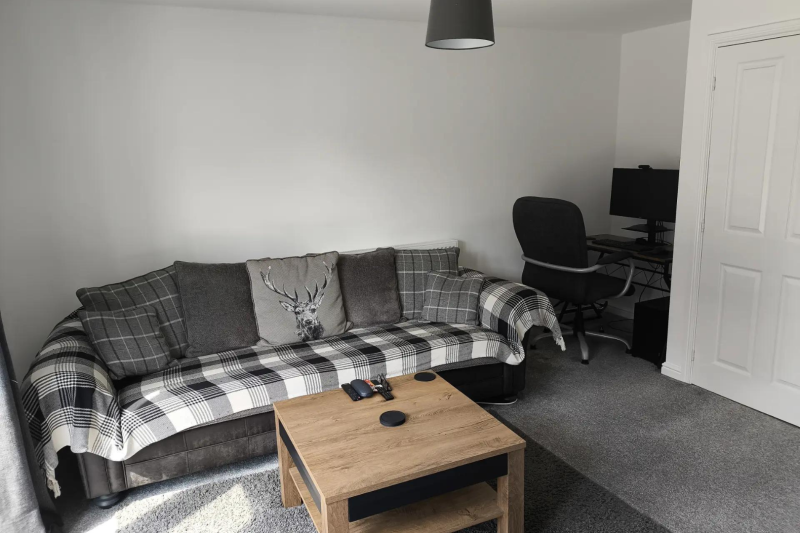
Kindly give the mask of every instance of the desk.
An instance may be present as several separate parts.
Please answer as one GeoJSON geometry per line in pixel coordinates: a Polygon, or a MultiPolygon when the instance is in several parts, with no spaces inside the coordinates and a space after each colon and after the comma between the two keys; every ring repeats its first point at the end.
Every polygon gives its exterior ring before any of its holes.
{"type": "MultiPolygon", "coordinates": [[[[648,289],[669,293],[671,286],[671,267],[673,260],[673,250],[671,245],[661,249],[648,252],[632,252],[633,259],[649,263],[648,267],[637,266],[633,284],[648,289]],[[635,278],[644,276],[644,282],[635,278]],[[661,284],[662,280],[666,284],[666,288],[661,284]]],[[[616,239],[622,241],[629,241],[633,239],[607,234],[601,234],[587,237],[587,249],[600,253],[600,258],[606,254],[618,252],[627,250],[615,247],[598,245],[594,243],[594,239],[616,239]]],[[[623,271],[627,276],[627,263],[620,262],[614,264],[619,267],[609,272],[607,267],[605,273],[610,275],[619,270],[623,271]]]]}
{"type": "MultiPolygon", "coordinates": [[[[656,251],[644,252],[632,252],[632,258],[638,261],[647,263],[647,266],[636,265],[634,277],[631,283],[636,286],[642,287],[642,292],[647,289],[655,290],[669,294],[671,287],[671,267],[673,260],[673,254],[672,245],[656,251]]],[[[599,253],[601,258],[605,255],[628,250],[616,247],[596,245],[594,239],[614,239],[622,241],[630,241],[634,239],[608,234],[599,234],[587,237],[587,249],[599,253]]],[[[628,265],[627,260],[609,265],[600,271],[607,275],[613,275],[620,270],[626,279],[628,272],[628,265]]],[[[581,312],[586,311],[594,311],[597,318],[601,318],[608,305],[608,300],[601,304],[595,303],[580,308],[581,312]]],[[[570,305],[564,304],[559,314],[558,321],[561,324],[566,313],[574,313],[576,309],[567,309],[570,305]]],[[[553,304],[555,309],[564,303],[560,301],[553,304]]]]}

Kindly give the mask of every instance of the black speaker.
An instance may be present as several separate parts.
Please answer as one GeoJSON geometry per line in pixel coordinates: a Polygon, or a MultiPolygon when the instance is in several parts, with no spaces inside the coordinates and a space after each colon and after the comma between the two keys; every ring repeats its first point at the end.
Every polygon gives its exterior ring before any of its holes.
{"type": "Polygon", "coordinates": [[[656,299],[640,302],[635,305],[632,354],[635,356],[652,362],[660,368],[666,360],[666,352],[670,297],[656,299]]]}

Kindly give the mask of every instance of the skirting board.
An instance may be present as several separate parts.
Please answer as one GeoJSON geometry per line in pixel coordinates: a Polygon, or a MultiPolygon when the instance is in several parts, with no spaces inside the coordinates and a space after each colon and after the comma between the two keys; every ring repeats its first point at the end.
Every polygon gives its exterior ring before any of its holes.
{"type": "Polygon", "coordinates": [[[669,377],[682,382],[688,382],[683,372],[680,368],[675,367],[668,362],[667,362],[662,365],[661,371],[662,375],[669,377]]]}

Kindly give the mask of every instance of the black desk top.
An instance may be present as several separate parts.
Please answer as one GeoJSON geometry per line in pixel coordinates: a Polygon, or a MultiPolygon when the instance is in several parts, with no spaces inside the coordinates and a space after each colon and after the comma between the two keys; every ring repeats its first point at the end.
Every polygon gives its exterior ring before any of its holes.
{"type": "MultiPolygon", "coordinates": [[[[652,251],[644,252],[632,252],[634,259],[655,263],[666,264],[670,264],[673,260],[673,250],[672,246],[667,246],[652,251]]],[[[613,239],[623,241],[631,241],[634,239],[608,234],[597,234],[599,235],[587,236],[587,248],[593,251],[607,253],[611,253],[623,251],[628,251],[620,248],[598,245],[594,243],[594,239],[613,239]]]]}

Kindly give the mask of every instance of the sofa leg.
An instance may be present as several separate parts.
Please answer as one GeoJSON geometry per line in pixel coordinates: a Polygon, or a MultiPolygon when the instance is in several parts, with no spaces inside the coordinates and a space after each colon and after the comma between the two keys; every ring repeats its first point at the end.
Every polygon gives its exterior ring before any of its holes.
{"type": "Polygon", "coordinates": [[[493,406],[504,406],[511,405],[515,404],[518,400],[517,396],[515,394],[507,396],[502,396],[479,401],[475,402],[480,405],[493,406]]]}
{"type": "Polygon", "coordinates": [[[102,509],[108,509],[118,504],[124,497],[125,492],[119,492],[98,497],[93,499],[93,503],[98,507],[102,509]]]}

